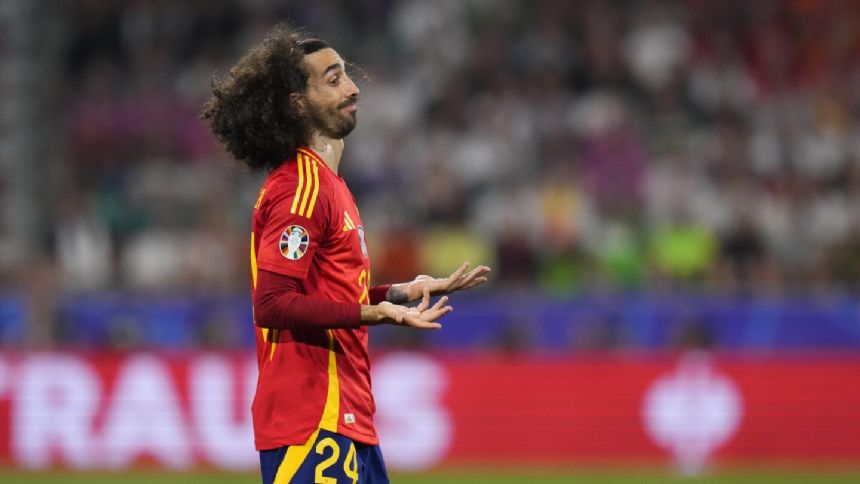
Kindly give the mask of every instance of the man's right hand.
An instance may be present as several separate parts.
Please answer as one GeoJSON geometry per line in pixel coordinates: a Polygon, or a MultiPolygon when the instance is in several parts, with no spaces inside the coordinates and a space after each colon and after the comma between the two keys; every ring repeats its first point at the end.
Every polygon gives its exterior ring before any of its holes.
{"type": "Polygon", "coordinates": [[[450,306],[445,304],[448,300],[447,296],[441,297],[434,305],[430,307],[430,289],[425,289],[421,302],[416,307],[408,307],[385,302],[373,306],[363,305],[361,309],[361,318],[364,323],[370,325],[384,324],[405,325],[419,329],[441,329],[441,324],[437,320],[454,309],[450,306]]]}

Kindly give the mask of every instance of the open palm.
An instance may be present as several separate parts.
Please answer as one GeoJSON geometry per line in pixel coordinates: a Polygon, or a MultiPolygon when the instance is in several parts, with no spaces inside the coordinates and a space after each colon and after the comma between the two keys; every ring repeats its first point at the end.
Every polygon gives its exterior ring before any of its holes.
{"type": "Polygon", "coordinates": [[[383,318],[379,323],[390,324],[401,324],[420,329],[438,329],[442,327],[437,320],[454,309],[450,306],[446,305],[448,298],[445,296],[441,297],[434,305],[430,306],[430,290],[424,289],[422,301],[416,307],[410,307],[393,304],[389,302],[383,302],[379,304],[379,308],[382,313],[383,318]]]}

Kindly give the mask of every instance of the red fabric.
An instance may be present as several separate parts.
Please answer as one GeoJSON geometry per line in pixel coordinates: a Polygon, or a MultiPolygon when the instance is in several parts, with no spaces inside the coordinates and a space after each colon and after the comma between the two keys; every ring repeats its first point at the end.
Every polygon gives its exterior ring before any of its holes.
{"type": "Polygon", "coordinates": [[[260,269],[257,280],[257,287],[254,293],[253,309],[257,326],[264,328],[277,329],[318,328],[358,328],[361,324],[361,305],[357,303],[342,303],[305,295],[300,293],[300,280],[260,269]]]}
{"type": "MultiPolygon", "coordinates": [[[[316,301],[324,300],[337,304],[370,304],[370,269],[360,216],[353,198],[344,181],[310,150],[304,148],[269,175],[260,192],[253,215],[252,276],[254,301],[268,307],[267,297],[263,293],[271,290],[269,277],[264,271],[295,279],[297,287],[293,292],[316,301]]],[[[337,404],[336,432],[359,442],[375,445],[378,441],[372,418],[375,410],[370,381],[367,327],[331,329],[312,324],[294,324],[291,329],[273,329],[256,326],[259,376],[252,409],[256,448],[262,450],[305,443],[310,434],[319,427],[327,404],[332,408],[337,404]],[[329,360],[333,353],[337,379],[329,378],[329,360]],[[330,383],[338,402],[328,401],[330,383]]],[[[280,316],[273,316],[264,309],[260,326],[272,325],[280,316]]],[[[312,307],[304,306],[299,317],[306,323],[314,319],[312,307]]]]}
{"type": "Polygon", "coordinates": [[[391,285],[386,283],[385,285],[375,286],[370,289],[369,294],[370,304],[375,305],[381,302],[387,301],[387,294],[389,289],[391,285]]]}

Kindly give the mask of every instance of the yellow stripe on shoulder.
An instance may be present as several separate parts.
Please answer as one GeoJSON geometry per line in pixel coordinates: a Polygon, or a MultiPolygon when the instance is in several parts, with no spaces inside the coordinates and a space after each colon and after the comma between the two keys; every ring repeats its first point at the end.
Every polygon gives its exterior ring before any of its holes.
{"type": "Polygon", "coordinates": [[[297,209],[300,196],[303,190],[304,184],[304,168],[303,157],[301,154],[297,154],[296,159],[297,163],[298,179],[298,183],[291,208],[290,213],[295,214],[297,209]]]}
{"type": "Polygon", "coordinates": [[[307,158],[312,159],[318,162],[322,162],[322,159],[312,150],[304,148],[299,148],[299,152],[304,154],[307,158]]]}
{"type": "Polygon", "coordinates": [[[303,161],[303,165],[305,169],[306,183],[305,189],[302,192],[302,196],[298,211],[298,215],[305,216],[305,211],[307,204],[308,198],[313,184],[313,180],[311,170],[311,161],[305,156],[300,156],[303,161]]]}
{"type": "Polygon", "coordinates": [[[319,178],[319,163],[316,158],[305,154],[305,150],[299,150],[296,154],[296,158],[298,178],[298,183],[291,207],[290,213],[311,219],[318,197],[320,185],[319,178]]]}
{"type": "Polygon", "coordinates": [[[313,166],[313,170],[314,186],[313,191],[308,208],[307,214],[307,218],[311,219],[315,205],[319,191],[319,182],[318,163],[315,159],[312,164],[313,166]]]}

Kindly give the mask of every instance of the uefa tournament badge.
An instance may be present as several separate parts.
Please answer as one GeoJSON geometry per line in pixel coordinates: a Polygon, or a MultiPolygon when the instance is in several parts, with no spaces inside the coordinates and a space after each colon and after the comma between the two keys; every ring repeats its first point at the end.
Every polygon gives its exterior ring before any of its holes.
{"type": "Polygon", "coordinates": [[[290,260],[297,260],[304,256],[308,249],[309,243],[309,235],[306,229],[298,225],[291,225],[284,230],[280,238],[279,247],[280,251],[284,257],[290,260]]]}

